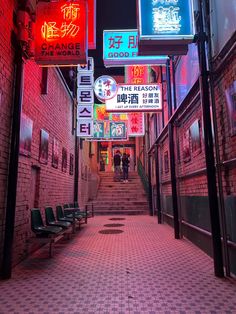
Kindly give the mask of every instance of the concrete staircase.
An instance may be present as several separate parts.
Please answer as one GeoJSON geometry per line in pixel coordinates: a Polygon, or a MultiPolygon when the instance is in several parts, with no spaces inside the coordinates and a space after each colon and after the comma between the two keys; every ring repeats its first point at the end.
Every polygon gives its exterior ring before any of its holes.
{"type": "Polygon", "coordinates": [[[141,182],[140,178],[136,172],[129,173],[129,182],[126,183],[122,182],[114,182],[113,178],[114,174],[113,172],[100,172],[99,175],[101,180],[100,185],[98,191],[97,198],[93,202],[95,215],[117,215],[121,214],[126,215],[143,215],[149,213],[148,203],[146,195],[141,182]]]}

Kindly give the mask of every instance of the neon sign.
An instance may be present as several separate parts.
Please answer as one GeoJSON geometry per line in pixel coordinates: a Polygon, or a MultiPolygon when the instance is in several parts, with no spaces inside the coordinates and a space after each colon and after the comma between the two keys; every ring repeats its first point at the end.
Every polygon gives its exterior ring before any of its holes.
{"type": "Polygon", "coordinates": [[[106,110],[109,112],[140,112],[161,110],[162,109],[160,85],[156,84],[142,85],[136,85],[118,84],[118,89],[116,95],[112,99],[106,100],[106,110]]]}
{"type": "Polygon", "coordinates": [[[88,49],[96,49],[96,27],[95,29],[96,23],[96,0],[87,0],[88,2],[88,49]]]}
{"type": "Polygon", "coordinates": [[[183,41],[192,41],[194,34],[192,0],[154,0],[150,1],[146,0],[139,0],[138,10],[139,14],[139,26],[140,40],[149,39],[162,39],[167,40],[169,39],[183,41]]]}
{"type": "Polygon", "coordinates": [[[130,66],[126,66],[125,68],[125,71],[126,83],[133,84],[147,84],[149,81],[149,76],[150,68],[149,66],[139,65],[134,65],[130,66]]]}
{"type": "Polygon", "coordinates": [[[112,77],[105,75],[104,75],[97,78],[94,84],[94,92],[98,99],[103,101],[111,98],[114,97],[117,89],[117,85],[116,81],[112,77]]]}
{"type": "Polygon", "coordinates": [[[87,61],[87,4],[85,0],[78,0],[73,2],[67,1],[68,2],[62,1],[47,3],[38,3],[36,13],[36,28],[35,51],[35,60],[38,64],[45,65],[70,65],[85,64],[87,61]]]}
{"type": "Polygon", "coordinates": [[[167,58],[166,56],[138,56],[138,30],[105,30],[103,33],[103,57],[105,66],[109,67],[110,66],[119,66],[137,64],[150,64],[165,65],[167,58]]]}

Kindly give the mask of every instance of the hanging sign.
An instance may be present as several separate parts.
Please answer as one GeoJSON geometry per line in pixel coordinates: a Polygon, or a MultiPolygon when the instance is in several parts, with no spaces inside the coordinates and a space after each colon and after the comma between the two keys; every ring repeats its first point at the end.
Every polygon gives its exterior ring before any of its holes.
{"type": "Polygon", "coordinates": [[[106,110],[108,111],[121,112],[119,111],[126,112],[135,112],[139,111],[143,112],[150,111],[158,111],[162,109],[161,100],[161,92],[160,85],[156,84],[142,85],[134,85],[118,84],[118,89],[116,95],[112,99],[106,100],[106,110]]]}
{"type": "Polygon", "coordinates": [[[48,66],[52,65],[70,65],[87,64],[87,2],[84,0],[70,1],[60,0],[56,2],[40,2],[37,4],[36,15],[36,23],[35,30],[36,28],[35,43],[35,60],[37,64],[48,66]]]}
{"type": "Polygon", "coordinates": [[[115,96],[117,89],[117,84],[114,78],[111,77],[106,75],[104,75],[97,78],[94,84],[94,92],[96,96],[99,100],[104,101],[108,99],[110,99],[115,96]]]}
{"type": "Polygon", "coordinates": [[[142,112],[130,112],[128,115],[128,136],[132,137],[139,136],[144,136],[145,132],[144,127],[145,126],[144,119],[144,113],[142,112]]]}
{"type": "Polygon", "coordinates": [[[104,30],[103,35],[103,58],[105,67],[120,66],[138,64],[165,65],[166,64],[167,56],[138,56],[138,30],[104,30]]]}
{"type": "Polygon", "coordinates": [[[96,27],[95,29],[96,23],[96,0],[87,0],[88,2],[88,49],[96,49],[96,27]]]}
{"type": "Polygon", "coordinates": [[[122,139],[126,140],[127,138],[127,122],[125,121],[114,122],[112,121],[94,121],[93,128],[93,139],[98,140],[113,140],[122,139]]]}
{"type": "Polygon", "coordinates": [[[149,81],[150,66],[140,65],[133,65],[131,66],[126,66],[125,69],[125,82],[129,84],[147,84],[149,81]]]}
{"type": "Polygon", "coordinates": [[[138,14],[139,36],[139,50],[140,54],[147,54],[151,51],[161,54],[182,54],[181,49],[187,53],[187,47],[185,46],[193,41],[194,34],[193,9],[192,0],[138,0],[138,14]]]}

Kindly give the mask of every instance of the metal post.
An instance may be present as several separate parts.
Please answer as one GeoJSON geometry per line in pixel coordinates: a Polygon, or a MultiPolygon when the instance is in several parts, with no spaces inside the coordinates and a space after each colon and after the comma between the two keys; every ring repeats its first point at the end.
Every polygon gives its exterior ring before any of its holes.
{"type": "MultiPolygon", "coordinates": [[[[147,155],[148,169],[148,191],[149,207],[149,211],[151,216],[153,216],[152,196],[152,192],[151,175],[151,158],[150,154],[147,155]]],[[[146,151],[148,151],[150,147],[150,140],[149,135],[150,129],[149,114],[147,114],[147,122],[146,139],[147,140],[146,143],[147,143],[146,147],[146,151]]]]}
{"type": "Polygon", "coordinates": [[[15,56],[15,61],[16,65],[15,72],[14,93],[13,114],[12,122],[11,139],[11,147],[10,156],[8,177],[7,198],[6,209],[5,228],[3,253],[2,268],[2,279],[10,279],[12,271],[12,251],[14,234],[15,220],[16,201],[17,187],[18,171],[19,149],[19,141],[20,129],[21,113],[23,93],[24,73],[24,61],[23,61],[21,48],[17,45],[15,56]]]}
{"type": "Polygon", "coordinates": [[[203,116],[203,122],[205,141],[205,154],[207,173],[207,179],[209,200],[210,214],[211,226],[213,249],[214,267],[215,275],[218,277],[224,277],[223,262],[221,242],[221,235],[219,214],[218,201],[216,179],[215,161],[214,156],[213,141],[211,125],[210,106],[209,86],[208,81],[208,74],[206,60],[206,46],[205,48],[206,37],[204,32],[203,19],[203,11],[202,13],[203,5],[202,0],[199,0],[199,14],[197,22],[198,29],[198,50],[199,54],[200,76],[201,97],[201,101],[203,116]]]}
{"type": "MultiPolygon", "coordinates": [[[[169,122],[168,127],[169,148],[170,160],[171,181],[172,193],[173,212],[174,220],[174,229],[175,239],[180,239],[179,217],[178,210],[178,203],[177,192],[176,177],[175,162],[174,139],[173,124],[169,122]]],[[[170,65],[170,61],[168,58],[167,62],[166,71],[167,88],[168,110],[168,116],[169,120],[172,115],[172,104],[171,83],[170,65]]]]}
{"type": "Polygon", "coordinates": [[[72,81],[73,86],[72,84],[73,91],[72,89],[73,95],[73,114],[75,115],[74,119],[75,123],[74,127],[75,141],[75,148],[74,152],[75,156],[75,164],[74,183],[74,202],[78,202],[78,193],[79,173],[79,144],[78,146],[79,140],[77,134],[77,76],[77,68],[75,69],[71,68],[70,73],[70,77],[72,81]]]}
{"type": "MultiPolygon", "coordinates": [[[[74,183],[74,202],[78,202],[78,190],[79,174],[79,155],[78,138],[77,134],[76,134],[75,135],[75,166],[74,183]]],[[[76,128],[76,133],[77,133],[77,126],[76,128]]]]}
{"type": "Polygon", "coordinates": [[[174,56],[171,57],[172,74],[173,88],[173,105],[175,110],[177,108],[176,95],[176,87],[175,72],[175,67],[174,60],[174,56]]]}
{"type": "MultiPolygon", "coordinates": [[[[215,154],[217,166],[217,175],[219,195],[220,215],[222,230],[222,234],[223,252],[225,267],[226,276],[230,277],[230,269],[229,252],[227,240],[227,232],[226,219],[225,210],[224,197],[222,177],[221,159],[220,156],[219,141],[216,113],[216,108],[214,88],[213,66],[212,61],[212,47],[210,39],[208,42],[209,49],[208,50],[208,59],[210,72],[209,75],[209,80],[211,100],[212,109],[213,125],[214,129],[215,147],[215,154]]],[[[209,1],[207,1],[207,14],[208,18],[207,19],[208,23],[206,24],[208,29],[208,35],[212,34],[211,33],[210,18],[210,8],[209,1]]]]}
{"type": "Polygon", "coordinates": [[[160,197],[161,199],[160,188],[160,182],[159,165],[159,158],[158,149],[158,145],[155,145],[155,157],[156,179],[156,192],[157,190],[156,196],[157,212],[158,224],[161,224],[162,222],[161,204],[160,197]]]}

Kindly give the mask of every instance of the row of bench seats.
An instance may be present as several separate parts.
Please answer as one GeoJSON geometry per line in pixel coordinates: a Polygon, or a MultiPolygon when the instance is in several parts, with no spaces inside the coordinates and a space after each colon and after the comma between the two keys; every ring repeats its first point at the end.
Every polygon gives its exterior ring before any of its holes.
{"type": "Polygon", "coordinates": [[[81,223],[87,223],[87,219],[93,216],[93,205],[91,214],[87,209],[87,205],[85,210],[81,211],[78,206],[78,204],[72,204],[64,204],[64,206],[58,205],[56,207],[56,218],[52,207],[45,207],[45,218],[46,224],[44,224],[41,213],[39,208],[35,208],[31,209],[31,230],[35,233],[36,237],[28,240],[27,243],[35,242],[36,241],[42,243],[49,243],[49,256],[52,257],[52,245],[66,235],[69,236],[73,232],[75,232],[76,226],[80,226],[81,223]],[[71,207],[73,209],[71,212],[71,207]]]}

